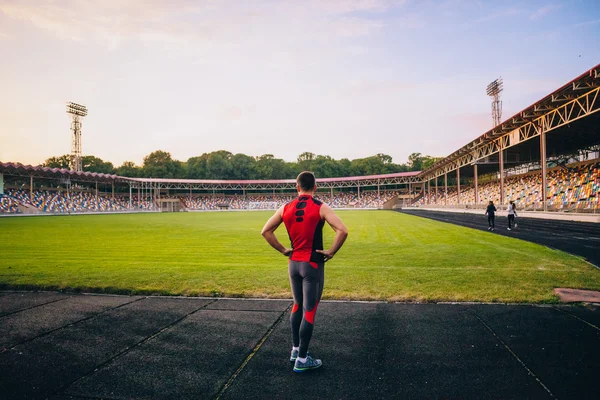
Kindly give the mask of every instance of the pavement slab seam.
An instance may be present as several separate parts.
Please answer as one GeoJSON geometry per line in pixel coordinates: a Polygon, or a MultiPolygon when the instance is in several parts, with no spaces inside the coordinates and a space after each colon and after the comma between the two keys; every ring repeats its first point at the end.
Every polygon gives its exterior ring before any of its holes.
{"type": "Polygon", "coordinates": [[[248,363],[254,356],[269,337],[272,333],[283,320],[285,316],[292,306],[291,303],[281,314],[278,318],[259,341],[252,351],[228,380],[217,394],[215,397],[215,400],[219,400],[221,397],[233,383],[237,377],[248,363]]]}
{"type": "MultiPolygon", "coordinates": [[[[24,344],[37,339],[67,328],[79,323],[93,319],[105,313],[118,309],[122,307],[144,299],[143,297],[142,297],[120,305],[118,306],[109,308],[98,313],[81,319],[67,324],[51,330],[42,333],[38,335],[21,341],[7,348],[3,348],[0,350],[0,354],[6,351],[14,349],[24,344]]],[[[48,302],[44,304],[49,304],[48,302]]]]}
{"type": "Polygon", "coordinates": [[[550,396],[552,398],[556,399],[556,397],[544,383],[540,379],[518,356],[496,333],[480,316],[475,313],[472,313],[492,334],[510,353],[525,369],[528,373],[530,375],[541,385],[550,396]]]}
{"type": "Polygon", "coordinates": [[[572,317],[597,330],[600,331],[600,327],[597,326],[575,315],[569,312],[556,307],[552,307],[555,309],[572,317]]]}
{"type": "Polygon", "coordinates": [[[2,318],[22,312],[53,303],[66,300],[71,298],[71,296],[63,298],[54,300],[43,303],[38,304],[18,310],[1,315],[0,318],[2,318]]]}
{"type": "MultiPolygon", "coordinates": [[[[100,397],[91,396],[75,395],[69,395],[65,396],[59,396],[60,399],[77,400],[122,400],[118,398],[113,398],[104,396],[100,397]]],[[[52,396],[54,397],[49,397],[45,400],[53,400],[57,397],[52,396]]]]}
{"type": "Polygon", "coordinates": [[[216,299],[211,302],[209,302],[179,318],[173,322],[165,326],[153,334],[131,345],[126,347],[108,359],[102,362],[76,379],[61,386],[51,394],[53,396],[58,395],[63,392],[69,387],[89,376],[111,362],[124,355],[139,346],[155,338],[195,313],[200,311],[209,305],[217,301],[216,299]]]}

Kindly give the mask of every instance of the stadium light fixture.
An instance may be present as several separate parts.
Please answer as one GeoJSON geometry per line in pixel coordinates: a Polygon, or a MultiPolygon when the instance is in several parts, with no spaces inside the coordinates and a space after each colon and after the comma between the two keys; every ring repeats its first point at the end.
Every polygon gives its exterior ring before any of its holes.
{"type": "Polygon", "coordinates": [[[77,103],[70,102],[68,103],[67,104],[67,113],[74,115],[77,115],[82,117],[87,116],[87,109],[85,106],[77,104],[77,103]]]}
{"type": "Polygon", "coordinates": [[[493,128],[499,125],[501,121],[502,109],[502,103],[500,100],[500,94],[503,89],[503,81],[501,77],[489,83],[486,89],[486,94],[492,98],[492,108],[493,128]]]}
{"type": "Polygon", "coordinates": [[[502,92],[503,88],[503,82],[502,78],[500,78],[495,80],[488,85],[486,90],[486,94],[489,96],[493,96],[502,92]]]}
{"type": "Polygon", "coordinates": [[[77,171],[82,171],[82,154],[81,131],[81,123],[80,118],[87,116],[88,111],[86,107],[76,103],[71,102],[67,103],[66,112],[72,116],[71,130],[73,131],[72,141],[71,162],[70,169],[77,171]]]}

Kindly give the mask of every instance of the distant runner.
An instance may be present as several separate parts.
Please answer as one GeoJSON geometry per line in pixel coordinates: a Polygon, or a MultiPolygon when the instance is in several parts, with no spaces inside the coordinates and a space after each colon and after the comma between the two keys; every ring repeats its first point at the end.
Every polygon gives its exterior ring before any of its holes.
{"type": "Polygon", "coordinates": [[[316,187],[316,179],[312,173],[306,171],[298,174],[296,187],[299,195],[297,199],[281,207],[267,222],[263,228],[262,235],[272,247],[284,255],[289,256],[288,272],[294,301],[290,318],[293,344],[290,361],[295,363],[293,370],[298,373],[322,367],[322,360],[311,357],[308,353],[308,347],[313,331],[315,314],[323,291],[324,279],[324,263],[332,258],[342,246],[348,235],[348,229],[329,206],[313,198],[316,187]],[[322,229],[326,221],[335,232],[333,243],[329,250],[323,250],[322,229]],[[283,221],[291,241],[292,248],[286,248],[279,242],[274,233],[283,221]]]}
{"type": "Polygon", "coordinates": [[[508,225],[507,230],[511,231],[513,224],[514,224],[516,228],[515,218],[517,215],[516,210],[516,206],[512,200],[509,203],[507,210],[508,214],[508,225]]]}
{"type": "Polygon", "coordinates": [[[495,213],[497,210],[493,203],[493,201],[489,201],[489,203],[487,207],[485,215],[487,215],[488,221],[488,230],[489,230],[493,231],[495,227],[495,213]]]}

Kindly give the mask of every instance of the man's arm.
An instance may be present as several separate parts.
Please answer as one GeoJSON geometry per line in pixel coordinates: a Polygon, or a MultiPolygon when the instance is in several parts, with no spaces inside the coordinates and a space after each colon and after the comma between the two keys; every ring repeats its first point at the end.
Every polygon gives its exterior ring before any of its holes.
{"type": "Polygon", "coordinates": [[[284,207],[282,205],[275,213],[266,223],[262,230],[261,234],[270,245],[275,249],[284,255],[288,255],[294,250],[289,248],[284,247],[278,240],[274,233],[274,232],[279,226],[283,222],[283,218],[282,216],[284,207]]]}
{"type": "Polygon", "coordinates": [[[335,233],[335,236],[331,247],[327,250],[315,250],[325,256],[325,262],[332,258],[341,247],[344,243],[348,235],[348,231],[345,225],[341,220],[328,205],[324,204],[320,208],[320,213],[323,219],[331,226],[335,233]]]}

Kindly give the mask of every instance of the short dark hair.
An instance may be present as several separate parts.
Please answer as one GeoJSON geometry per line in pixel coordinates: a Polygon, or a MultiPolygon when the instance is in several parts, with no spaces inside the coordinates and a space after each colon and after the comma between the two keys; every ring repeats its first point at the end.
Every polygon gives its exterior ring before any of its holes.
{"type": "Polygon", "coordinates": [[[302,171],[298,176],[296,180],[297,183],[303,191],[312,191],[314,188],[316,183],[316,179],[313,173],[308,171],[302,171]]]}

